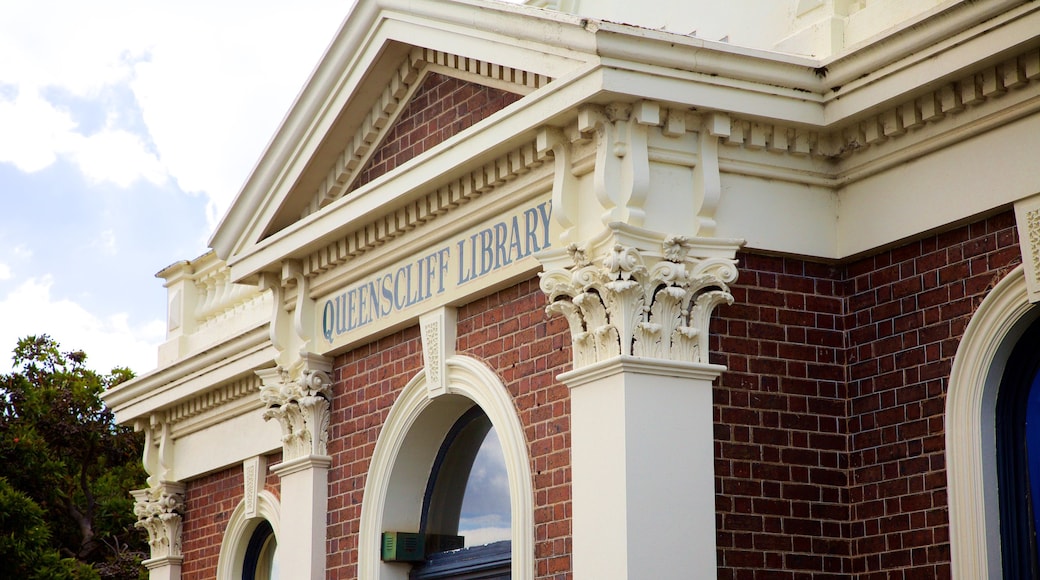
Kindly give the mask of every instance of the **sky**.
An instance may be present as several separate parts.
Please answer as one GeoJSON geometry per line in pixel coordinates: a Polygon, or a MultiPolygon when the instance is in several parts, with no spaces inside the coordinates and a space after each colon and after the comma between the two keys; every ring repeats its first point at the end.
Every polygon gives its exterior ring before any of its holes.
{"type": "Polygon", "coordinates": [[[154,274],[177,261],[197,257],[206,251],[208,239],[350,9],[353,0],[239,0],[158,2],[153,0],[0,0],[0,373],[11,372],[11,353],[18,338],[46,333],[60,342],[63,351],[84,350],[88,366],[102,373],[123,365],[142,375],[156,366],[157,346],[165,339],[166,291],[154,274]]]}

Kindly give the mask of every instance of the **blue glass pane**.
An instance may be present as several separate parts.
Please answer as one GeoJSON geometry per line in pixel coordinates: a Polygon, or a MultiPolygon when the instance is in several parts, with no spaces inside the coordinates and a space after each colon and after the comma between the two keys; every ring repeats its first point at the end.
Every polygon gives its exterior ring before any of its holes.
{"type": "Polygon", "coordinates": [[[1032,512],[1034,520],[1034,530],[1040,530],[1040,506],[1038,502],[1040,498],[1040,373],[1034,377],[1029,394],[1027,404],[1025,427],[1026,448],[1025,455],[1028,467],[1029,491],[1032,512]]]}
{"type": "Polygon", "coordinates": [[[493,426],[485,438],[474,460],[465,491],[459,523],[459,534],[465,537],[466,547],[481,545],[511,538],[511,514],[509,486],[501,444],[493,426]]]}

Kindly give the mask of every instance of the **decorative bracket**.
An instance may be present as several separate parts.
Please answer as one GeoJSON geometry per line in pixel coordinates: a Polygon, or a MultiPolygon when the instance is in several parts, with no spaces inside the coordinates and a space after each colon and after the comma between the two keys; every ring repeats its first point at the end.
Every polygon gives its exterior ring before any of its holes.
{"type": "Polygon", "coordinates": [[[597,141],[593,188],[600,203],[605,209],[602,223],[623,222],[635,226],[642,226],[644,221],[644,206],[650,187],[650,168],[648,143],[649,127],[658,125],[661,121],[660,105],[644,100],[633,104],[613,103],[602,109],[594,106],[583,107],[578,114],[578,130],[583,133],[595,132],[597,141]]]}
{"type": "Polygon", "coordinates": [[[447,360],[455,354],[455,344],[457,336],[457,314],[454,308],[445,307],[420,316],[420,323],[427,389],[431,398],[438,396],[447,392],[447,360]]]}
{"type": "Polygon", "coordinates": [[[148,424],[144,425],[142,421],[137,424],[138,430],[143,430],[145,434],[145,439],[142,457],[142,462],[145,470],[148,475],[147,482],[149,489],[157,488],[161,483],[171,479],[170,475],[172,462],[172,451],[173,443],[169,423],[160,420],[159,416],[153,414],[149,418],[148,424]]]}

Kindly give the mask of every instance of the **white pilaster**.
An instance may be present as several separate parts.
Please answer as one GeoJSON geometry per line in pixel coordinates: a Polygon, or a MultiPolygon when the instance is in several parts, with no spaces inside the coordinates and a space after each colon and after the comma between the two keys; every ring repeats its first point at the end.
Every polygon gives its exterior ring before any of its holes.
{"type": "Polygon", "coordinates": [[[135,500],[134,511],[138,518],[135,527],[146,530],[149,536],[150,558],[142,562],[149,571],[149,580],[179,580],[181,575],[182,553],[181,536],[184,505],[184,484],[169,482],[161,482],[152,488],[130,491],[135,500]]]}
{"type": "Polygon", "coordinates": [[[558,377],[571,388],[571,436],[574,579],[715,578],[716,564],[712,384],[725,367],[708,363],[708,331],[711,314],[718,305],[733,302],[727,285],[738,276],[734,257],[739,240],[667,236],[614,221],[604,235],[585,244],[567,247],[573,265],[544,272],[540,287],[551,299],[546,311],[565,315],[571,328],[574,370],[558,377]]]}
{"type": "Polygon", "coordinates": [[[292,578],[303,580],[321,580],[325,579],[327,493],[328,487],[328,470],[331,464],[331,457],[307,456],[281,463],[271,470],[280,477],[281,493],[281,508],[279,544],[278,548],[280,569],[292,572],[292,578]]]}
{"type": "Polygon", "coordinates": [[[600,578],[714,578],[716,573],[712,382],[724,367],[622,356],[570,372],[559,377],[571,388],[573,533],[574,573],[577,580],[600,578]]]}
{"type": "Polygon", "coordinates": [[[331,360],[305,352],[290,371],[280,367],[256,372],[263,382],[260,397],[267,407],[264,413],[265,420],[277,419],[282,428],[283,462],[271,470],[280,477],[281,511],[280,515],[279,564],[282,570],[291,571],[293,579],[320,580],[325,578],[326,521],[328,490],[328,470],[332,462],[327,452],[331,391],[331,360]]]}

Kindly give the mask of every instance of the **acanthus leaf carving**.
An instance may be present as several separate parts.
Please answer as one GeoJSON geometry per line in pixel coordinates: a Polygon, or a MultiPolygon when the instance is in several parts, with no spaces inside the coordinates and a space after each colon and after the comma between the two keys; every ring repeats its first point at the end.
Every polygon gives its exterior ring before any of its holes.
{"type": "Polygon", "coordinates": [[[647,251],[618,242],[613,244],[598,263],[589,258],[589,248],[573,245],[567,249],[574,264],[567,268],[551,270],[541,275],[541,287],[551,301],[546,310],[551,314],[560,313],[566,317],[571,331],[575,369],[621,355],[701,363],[708,363],[708,326],[711,314],[719,304],[733,303],[728,284],[737,278],[736,260],[716,256],[690,257],[693,242],[682,235],[663,238],[659,250],[647,251]]]}
{"type": "Polygon", "coordinates": [[[152,559],[175,558],[182,558],[181,530],[185,505],[182,485],[169,482],[164,482],[154,487],[131,492],[135,500],[134,512],[138,519],[134,527],[144,530],[148,533],[152,559]]]}
{"type": "Polygon", "coordinates": [[[260,398],[266,407],[262,417],[266,420],[277,419],[282,429],[283,456],[285,461],[311,456],[327,456],[332,390],[331,363],[322,357],[312,355],[303,358],[296,372],[280,367],[258,371],[262,384],[260,398]]]}

